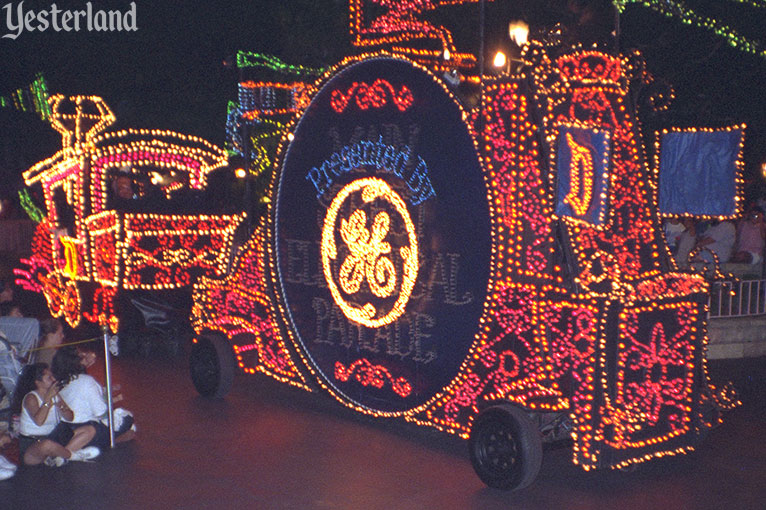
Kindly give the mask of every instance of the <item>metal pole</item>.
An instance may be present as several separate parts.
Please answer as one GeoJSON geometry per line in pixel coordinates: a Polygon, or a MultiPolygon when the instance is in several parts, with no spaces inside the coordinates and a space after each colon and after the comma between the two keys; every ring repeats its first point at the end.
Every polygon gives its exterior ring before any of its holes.
{"type": "Polygon", "coordinates": [[[113,421],[113,406],[111,382],[111,370],[109,344],[109,329],[107,325],[102,326],[104,345],[105,369],[106,388],[108,413],[108,424],[110,439],[110,447],[114,448],[115,443],[113,421]]]}
{"type": "Polygon", "coordinates": [[[742,315],[743,300],[744,288],[743,282],[739,281],[737,285],[738,289],[738,315],[742,315]]]}

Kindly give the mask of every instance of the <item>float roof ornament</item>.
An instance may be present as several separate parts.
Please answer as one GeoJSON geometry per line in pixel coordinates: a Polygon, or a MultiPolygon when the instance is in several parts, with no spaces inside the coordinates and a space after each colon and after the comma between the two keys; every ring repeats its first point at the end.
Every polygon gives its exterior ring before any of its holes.
{"type": "Polygon", "coordinates": [[[38,181],[45,181],[56,178],[59,173],[65,172],[76,163],[77,157],[86,147],[92,144],[94,138],[115,122],[116,118],[103,99],[97,96],[72,96],[68,97],[61,94],[57,94],[48,98],[51,112],[48,118],[52,127],[62,135],[62,148],[51,157],[37,163],[23,174],[26,184],[30,185],[38,181]]]}
{"type": "Polygon", "coordinates": [[[69,147],[84,142],[88,142],[115,122],[116,118],[102,98],[97,96],[76,96],[66,97],[61,94],[56,94],[49,99],[52,112],[50,117],[52,126],[55,130],[62,134],[62,147],[69,147]]]}
{"type": "Polygon", "coordinates": [[[433,24],[419,17],[422,13],[434,10],[444,6],[478,2],[480,0],[349,0],[349,19],[352,42],[355,46],[364,47],[395,44],[392,50],[409,55],[419,62],[443,61],[445,67],[470,67],[476,63],[476,57],[469,53],[458,53],[454,45],[451,32],[445,27],[433,24]],[[397,44],[416,40],[423,42],[436,42],[440,46],[435,48],[433,44],[426,48],[402,47],[397,44]]]}

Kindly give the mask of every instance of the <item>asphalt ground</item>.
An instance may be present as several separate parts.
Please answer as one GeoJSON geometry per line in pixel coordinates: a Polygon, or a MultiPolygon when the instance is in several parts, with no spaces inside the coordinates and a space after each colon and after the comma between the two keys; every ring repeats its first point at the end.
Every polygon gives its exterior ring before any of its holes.
{"type": "MultiPolygon", "coordinates": [[[[724,424],[711,431],[705,442],[693,453],[647,462],[628,472],[609,470],[586,472],[571,463],[568,447],[547,449],[539,476],[529,488],[511,493],[485,487],[472,470],[465,441],[398,421],[375,420],[352,412],[326,396],[307,393],[261,376],[237,376],[233,389],[224,400],[211,400],[198,396],[189,378],[186,355],[169,356],[159,349],[147,358],[136,355],[112,358],[113,383],[121,385],[125,400],[119,404],[134,412],[139,430],[136,440],[116,446],[91,463],[71,463],[60,468],[20,467],[15,477],[0,483],[0,509],[116,509],[484,509],[751,509],[766,507],[766,358],[711,361],[709,371],[714,382],[734,381],[744,404],[726,415],[724,424]]],[[[13,459],[13,446],[5,452],[13,459]]]]}

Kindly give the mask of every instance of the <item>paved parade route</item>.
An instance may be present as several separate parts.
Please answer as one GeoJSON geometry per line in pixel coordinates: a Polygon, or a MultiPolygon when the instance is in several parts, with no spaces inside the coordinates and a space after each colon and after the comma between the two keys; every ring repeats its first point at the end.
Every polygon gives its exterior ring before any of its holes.
{"type": "Polygon", "coordinates": [[[185,358],[154,357],[150,359],[127,357],[113,359],[114,383],[122,385],[125,401],[121,404],[135,412],[139,429],[138,439],[107,452],[94,462],[70,464],[60,468],[21,468],[14,478],[0,483],[0,508],[5,509],[258,509],[544,509],[760,509],[766,496],[766,447],[762,436],[766,428],[766,402],[764,398],[766,359],[715,362],[710,368],[714,378],[732,377],[741,388],[744,405],[727,416],[724,425],[712,431],[704,444],[693,454],[647,463],[630,472],[605,471],[585,472],[571,464],[567,447],[547,451],[537,481],[525,491],[510,493],[486,488],[474,474],[463,441],[401,423],[375,421],[347,410],[326,397],[311,395],[259,376],[239,377],[226,400],[207,400],[197,395],[188,377],[185,358]]]}

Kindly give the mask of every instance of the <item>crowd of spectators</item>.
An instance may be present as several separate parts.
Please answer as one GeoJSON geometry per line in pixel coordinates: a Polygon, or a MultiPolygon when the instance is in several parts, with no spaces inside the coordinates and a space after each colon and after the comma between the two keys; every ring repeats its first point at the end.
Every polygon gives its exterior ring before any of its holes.
{"type": "Polygon", "coordinates": [[[736,221],[723,220],[696,221],[691,218],[678,219],[674,218],[667,219],[664,224],[665,236],[673,256],[679,267],[686,267],[697,262],[709,264],[715,262],[719,264],[732,263],[747,264],[757,268],[763,264],[766,244],[766,225],[763,208],[755,205],[747,209],[746,213],[736,221]]]}
{"type": "MultiPolygon", "coordinates": [[[[95,352],[65,343],[65,328],[61,320],[46,315],[27,317],[23,306],[17,301],[14,286],[7,280],[0,280],[0,411],[4,419],[0,421],[0,449],[10,450],[18,461],[12,462],[0,453],[0,481],[14,476],[19,465],[43,464],[53,467],[60,467],[71,461],[85,461],[97,457],[103,449],[109,447],[108,411],[104,387],[85,371],[94,364],[97,357],[95,352]]],[[[132,414],[122,408],[114,411],[115,435],[118,441],[130,440],[135,436],[132,414]]],[[[114,403],[123,397],[119,395],[113,398],[114,403]]]]}

